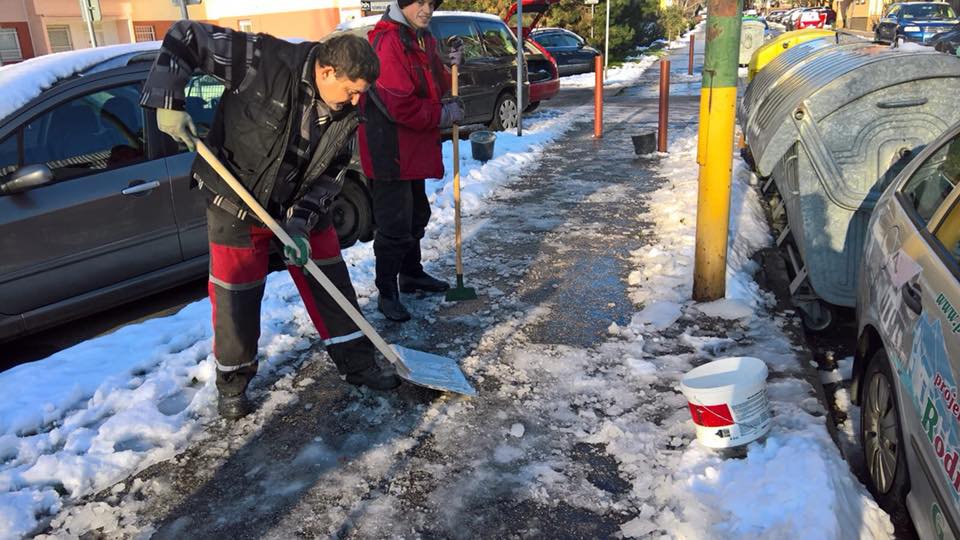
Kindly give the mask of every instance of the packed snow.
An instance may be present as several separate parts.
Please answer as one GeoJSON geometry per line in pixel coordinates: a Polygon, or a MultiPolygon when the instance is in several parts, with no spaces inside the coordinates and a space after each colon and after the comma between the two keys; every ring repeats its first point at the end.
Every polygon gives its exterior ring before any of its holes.
{"type": "Polygon", "coordinates": [[[15,64],[0,66],[0,88],[4,89],[4,99],[0,101],[0,121],[53,85],[58,80],[69,77],[99,63],[119,55],[126,53],[159,49],[160,41],[106,46],[38,56],[15,64]]]}
{"type": "MultiPolygon", "coordinates": [[[[524,410],[506,410],[492,418],[475,401],[452,398],[427,404],[419,430],[429,430],[439,447],[461,445],[490,452],[457,480],[428,494],[428,503],[442,510],[437,519],[453,519],[468,501],[463,492],[508,483],[530,501],[629,515],[618,532],[627,538],[643,538],[664,531],[677,538],[891,538],[893,525],[851,473],[827,432],[823,410],[784,331],[784,314],[773,313],[771,297],[752,279],[757,267],[750,256],[772,242],[752,176],[737,159],[734,173],[726,298],[709,304],[691,301],[697,179],[695,129],[678,130],[656,169],[665,182],[647,200],[650,244],[632,254],[628,284],[636,312],[627,326],[610,325],[607,342],[587,350],[558,345],[516,344],[495,364],[484,365],[476,355],[462,361],[467,377],[497,377],[506,382],[492,399],[523,401],[524,410]],[[771,432],[736,459],[698,444],[679,380],[686,371],[711,359],[734,355],[759,357],[769,366],[768,393],[775,415],[771,432]],[[571,483],[580,467],[558,454],[540,455],[537,448],[581,443],[600,447],[616,460],[620,476],[629,483],[627,504],[588,484],[571,483]],[[479,414],[503,427],[495,436],[462,428],[479,414]]],[[[202,425],[216,416],[209,304],[204,300],[189,305],[175,315],[127,326],[0,376],[0,501],[0,538],[18,538],[78,497],[111,487],[119,492],[154,489],[128,477],[156,462],[172,459],[192,443],[219,445],[220,441],[201,441],[202,425]]],[[[522,138],[498,132],[495,159],[483,164],[470,159],[468,144],[461,146],[464,215],[480,214],[494,190],[508,185],[537,162],[545,148],[590,113],[582,108],[560,113],[547,109],[530,118],[522,138]]],[[[290,364],[317,336],[287,273],[269,275],[262,311],[261,374],[290,372],[290,364]]],[[[452,174],[428,183],[433,213],[423,250],[425,264],[449,252],[453,225],[452,174]]],[[[117,536],[136,536],[106,504],[79,505],[53,520],[64,531],[76,537],[93,528],[117,536]]],[[[374,293],[372,244],[362,244],[344,252],[362,304],[374,293]]],[[[375,445],[356,459],[375,476],[414,444],[409,436],[375,445]]],[[[403,508],[390,493],[369,503],[373,529],[386,534],[403,508]]],[[[521,325],[548,315],[545,310],[535,309],[491,326],[483,341],[503,340],[521,325]]],[[[320,439],[297,455],[298,462],[336,464],[339,456],[320,439]]],[[[297,390],[286,375],[275,385],[263,410],[296,399],[297,390]]],[[[326,488],[350,490],[363,479],[345,472],[326,488]]],[[[622,73],[611,69],[611,80],[635,82],[643,70],[625,65],[622,73]]],[[[270,484],[274,490],[296,489],[296,484],[278,477],[270,484]]],[[[443,148],[445,163],[453,159],[450,141],[443,148]]]]}

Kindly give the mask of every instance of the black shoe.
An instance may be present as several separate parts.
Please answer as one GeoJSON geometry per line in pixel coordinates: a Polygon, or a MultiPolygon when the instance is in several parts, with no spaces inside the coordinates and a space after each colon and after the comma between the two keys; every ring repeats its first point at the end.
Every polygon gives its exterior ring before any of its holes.
{"type": "Polygon", "coordinates": [[[405,307],[400,301],[398,297],[394,298],[386,297],[382,293],[378,300],[378,310],[388,319],[397,322],[404,322],[411,319],[411,315],[405,307]]]}
{"type": "Polygon", "coordinates": [[[437,279],[425,273],[417,277],[408,276],[403,274],[399,274],[399,291],[406,293],[411,293],[418,290],[426,292],[439,293],[447,290],[451,287],[447,282],[437,279]]]}
{"type": "Polygon", "coordinates": [[[220,416],[228,420],[237,420],[251,413],[254,409],[253,405],[247,397],[245,393],[229,396],[220,394],[218,401],[218,411],[220,416]]]}
{"type": "Polygon", "coordinates": [[[386,372],[377,365],[374,365],[358,372],[352,373],[346,375],[346,381],[351,384],[359,386],[366,386],[372,389],[381,391],[393,389],[400,385],[401,381],[399,377],[392,373],[386,372]]]}

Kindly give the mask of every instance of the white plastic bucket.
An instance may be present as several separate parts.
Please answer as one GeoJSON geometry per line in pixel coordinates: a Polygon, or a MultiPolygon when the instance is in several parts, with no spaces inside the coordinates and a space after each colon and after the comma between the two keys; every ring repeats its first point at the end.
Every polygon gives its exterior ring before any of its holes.
{"type": "Polygon", "coordinates": [[[731,357],[713,361],[692,370],[683,376],[680,387],[688,402],[688,406],[696,428],[696,436],[702,445],[712,448],[727,448],[747,444],[766,434],[770,429],[772,414],[765,388],[767,368],[763,361],[753,357],[731,357]]]}

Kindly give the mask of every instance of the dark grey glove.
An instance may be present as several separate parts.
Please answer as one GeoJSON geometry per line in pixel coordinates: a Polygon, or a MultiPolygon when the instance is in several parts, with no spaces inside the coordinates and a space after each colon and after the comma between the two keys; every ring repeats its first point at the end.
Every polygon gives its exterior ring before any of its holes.
{"type": "Polygon", "coordinates": [[[463,120],[465,112],[462,101],[458,98],[450,98],[441,103],[442,108],[439,126],[442,129],[451,127],[454,124],[460,124],[463,120]]]}

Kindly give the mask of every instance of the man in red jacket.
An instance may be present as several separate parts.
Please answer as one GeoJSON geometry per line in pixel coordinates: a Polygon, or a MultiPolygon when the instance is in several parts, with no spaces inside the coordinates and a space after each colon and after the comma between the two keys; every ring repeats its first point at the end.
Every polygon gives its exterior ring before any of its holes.
{"type": "Polygon", "coordinates": [[[424,178],[443,178],[440,129],[462,121],[464,112],[460,100],[443,98],[450,88],[449,74],[443,63],[460,63],[462,56],[461,47],[451,47],[442,62],[439,54],[437,42],[428,29],[433,12],[442,0],[395,0],[368,36],[380,61],[380,75],[375,85],[361,101],[361,109],[366,118],[359,130],[361,160],[365,173],[372,181],[373,211],[377,229],[374,244],[376,263],[376,282],[379,292],[378,309],[390,320],[401,322],[410,319],[410,314],[400,301],[399,292],[443,292],[449,288],[448,284],[427,274],[421,263],[420,243],[430,216],[430,209],[425,190],[424,178]]]}

